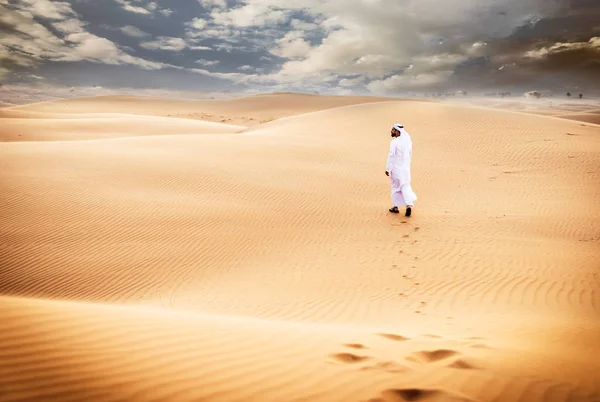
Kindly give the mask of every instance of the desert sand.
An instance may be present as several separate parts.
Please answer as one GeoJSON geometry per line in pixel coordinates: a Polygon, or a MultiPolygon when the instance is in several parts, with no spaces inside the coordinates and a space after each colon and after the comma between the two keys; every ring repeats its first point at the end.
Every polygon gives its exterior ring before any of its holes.
{"type": "Polygon", "coordinates": [[[61,100],[2,109],[0,155],[0,401],[119,401],[600,401],[600,126],[554,117],[433,102],[361,97],[325,97],[289,94],[276,94],[210,102],[128,97],[103,97],[61,100]],[[413,188],[419,197],[412,217],[390,214],[389,182],[384,173],[392,123],[402,122],[413,138],[413,188]]]}

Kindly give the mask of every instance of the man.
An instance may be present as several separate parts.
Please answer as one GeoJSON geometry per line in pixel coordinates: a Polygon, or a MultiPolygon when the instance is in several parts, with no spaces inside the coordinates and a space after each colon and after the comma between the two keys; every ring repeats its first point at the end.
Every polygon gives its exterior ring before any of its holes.
{"type": "Polygon", "coordinates": [[[390,144],[390,148],[387,160],[387,166],[385,174],[390,177],[392,202],[394,206],[388,210],[393,213],[399,213],[398,206],[402,205],[406,205],[406,209],[405,216],[410,216],[412,212],[412,208],[417,198],[411,187],[411,178],[410,167],[412,155],[412,142],[409,135],[401,124],[393,124],[391,132],[392,140],[390,144]]]}

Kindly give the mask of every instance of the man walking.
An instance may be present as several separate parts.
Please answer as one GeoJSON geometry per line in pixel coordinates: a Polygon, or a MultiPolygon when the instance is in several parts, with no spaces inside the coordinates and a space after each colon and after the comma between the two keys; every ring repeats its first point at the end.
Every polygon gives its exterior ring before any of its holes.
{"type": "Polygon", "coordinates": [[[399,213],[398,206],[402,205],[406,206],[405,216],[410,216],[412,212],[412,208],[417,198],[411,187],[411,176],[410,167],[412,155],[412,142],[410,136],[401,124],[393,124],[391,132],[392,140],[390,144],[390,148],[387,160],[387,166],[385,174],[390,177],[392,202],[394,206],[388,210],[393,213],[399,213]]]}

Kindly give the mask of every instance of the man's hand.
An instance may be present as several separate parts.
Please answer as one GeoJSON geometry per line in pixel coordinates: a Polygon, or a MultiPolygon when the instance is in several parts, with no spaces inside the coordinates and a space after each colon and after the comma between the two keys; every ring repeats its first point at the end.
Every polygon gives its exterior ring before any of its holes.
{"type": "Polygon", "coordinates": [[[385,172],[386,176],[389,176],[389,172],[387,171],[385,172]]]}

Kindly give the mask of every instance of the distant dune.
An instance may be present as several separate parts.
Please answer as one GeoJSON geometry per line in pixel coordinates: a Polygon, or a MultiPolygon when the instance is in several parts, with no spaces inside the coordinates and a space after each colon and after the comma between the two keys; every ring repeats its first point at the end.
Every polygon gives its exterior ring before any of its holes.
{"type": "Polygon", "coordinates": [[[282,117],[348,105],[382,101],[390,98],[359,96],[323,96],[299,94],[283,94],[275,94],[259,95],[223,100],[177,100],[165,98],[133,96],[105,96],[58,100],[22,106],[12,109],[22,111],[52,113],[123,113],[141,115],[188,118],[240,125],[251,126],[282,117]]]}
{"type": "Polygon", "coordinates": [[[474,97],[463,99],[448,99],[448,102],[459,104],[468,104],[479,107],[485,107],[523,112],[547,116],[551,116],[571,120],[600,125],[600,99],[596,98],[589,99],[545,98],[538,99],[532,98],[531,99],[514,97],[504,98],[481,98],[474,97]]]}
{"type": "Polygon", "coordinates": [[[600,127],[560,118],[451,104],[379,98],[275,94],[224,101],[185,101],[130,97],[98,97],[47,102],[0,110],[0,186],[0,317],[0,401],[136,400],[269,401],[600,401],[600,270],[600,127]],[[411,218],[389,214],[389,184],[384,173],[392,123],[402,122],[413,138],[413,187],[419,197],[411,218]]]}

